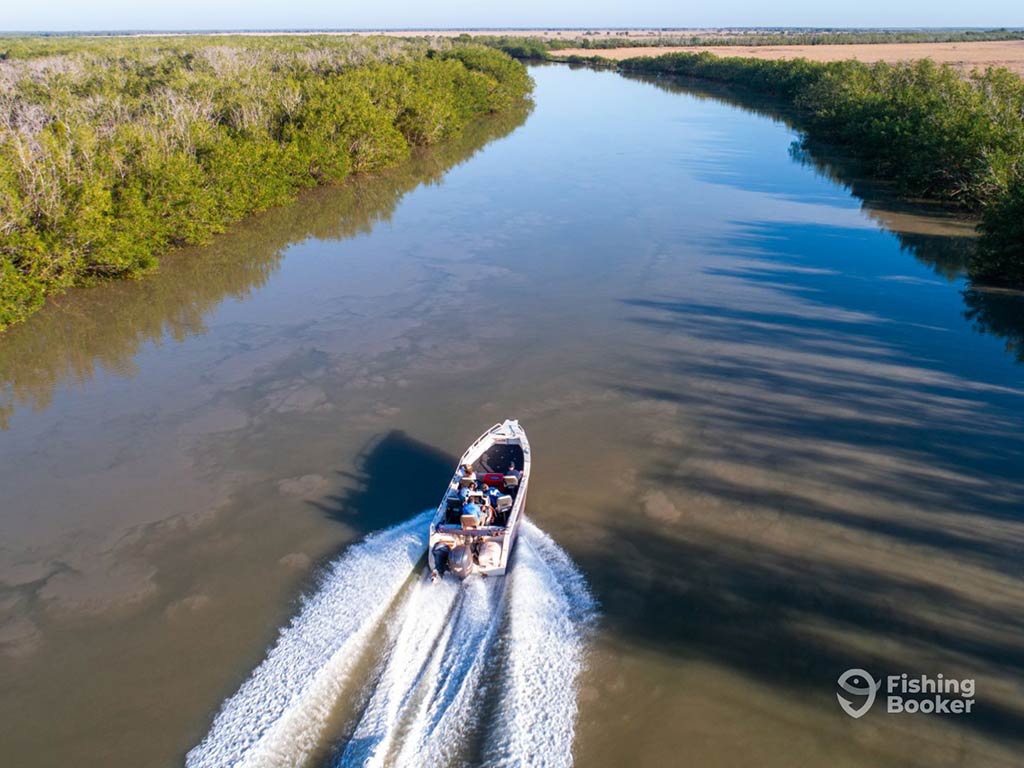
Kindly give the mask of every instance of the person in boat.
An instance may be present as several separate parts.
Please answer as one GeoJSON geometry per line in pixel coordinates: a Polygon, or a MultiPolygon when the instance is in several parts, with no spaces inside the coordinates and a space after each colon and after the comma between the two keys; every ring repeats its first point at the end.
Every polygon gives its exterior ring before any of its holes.
{"type": "Polygon", "coordinates": [[[481,505],[471,501],[463,505],[462,512],[464,516],[469,515],[473,516],[477,521],[477,525],[484,525],[486,520],[485,511],[481,505]]]}
{"type": "Polygon", "coordinates": [[[463,502],[467,502],[472,492],[476,491],[476,484],[474,480],[469,483],[460,485],[459,491],[459,495],[463,502]]]}
{"type": "Polygon", "coordinates": [[[467,463],[467,464],[460,466],[459,470],[460,482],[461,485],[467,485],[476,481],[476,475],[472,467],[472,465],[467,463]]]}
{"type": "Polygon", "coordinates": [[[507,474],[514,476],[518,479],[517,480],[521,481],[522,475],[521,471],[517,470],[515,462],[511,462],[507,474]]]}
{"type": "Polygon", "coordinates": [[[486,483],[482,483],[480,487],[481,501],[488,518],[490,520],[493,516],[493,512],[495,505],[491,495],[491,487],[486,483]]]}
{"type": "Polygon", "coordinates": [[[496,508],[498,499],[502,494],[500,490],[496,487],[490,487],[488,484],[484,483],[482,489],[488,504],[492,508],[496,508]]]}

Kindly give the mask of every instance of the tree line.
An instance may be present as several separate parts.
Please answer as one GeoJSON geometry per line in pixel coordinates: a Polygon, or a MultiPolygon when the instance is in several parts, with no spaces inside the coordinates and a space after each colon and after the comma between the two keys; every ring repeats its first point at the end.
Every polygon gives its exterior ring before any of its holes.
{"type": "Polygon", "coordinates": [[[584,36],[576,38],[549,38],[534,36],[462,34],[460,39],[497,48],[516,58],[527,60],[547,60],[552,58],[551,52],[569,49],[603,50],[617,48],[679,46],[700,47],[806,45],[844,45],[894,43],[959,43],[1024,40],[1024,29],[992,29],[877,30],[823,29],[725,30],[712,34],[680,34],[667,30],[641,37],[616,35],[612,30],[602,37],[584,36]]]}
{"type": "Polygon", "coordinates": [[[473,119],[524,101],[533,85],[523,65],[497,50],[475,45],[373,38],[239,36],[206,38],[14,40],[0,45],[0,309],[0,329],[29,315],[53,292],[107,278],[135,276],[156,266],[158,255],[171,247],[202,243],[245,215],[290,201],[300,189],[340,181],[351,174],[381,169],[407,158],[411,148],[456,138],[473,119]]]}
{"type": "Polygon", "coordinates": [[[725,31],[715,34],[674,34],[669,32],[643,37],[630,37],[614,36],[581,38],[573,40],[561,39],[549,42],[549,50],[572,48],[603,49],[622,47],[697,46],[703,47],[724,46],[815,45],[845,45],[891,43],[927,43],[1024,40],[1024,29],[999,29],[873,30],[810,30],[798,29],[725,31]]]}

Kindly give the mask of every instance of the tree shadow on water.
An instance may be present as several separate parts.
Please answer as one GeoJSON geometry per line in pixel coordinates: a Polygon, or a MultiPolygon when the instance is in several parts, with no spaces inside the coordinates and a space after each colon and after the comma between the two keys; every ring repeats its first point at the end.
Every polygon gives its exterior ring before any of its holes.
{"type": "Polygon", "coordinates": [[[875,233],[805,225],[765,224],[750,227],[721,247],[720,260],[703,270],[719,291],[622,298],[626,321],[636,328],[639,339],[625,351],[627,375],[608,382],[630,402],[649,404],[662,421],[682,412],[695,441],[684,450],[647,461],[637,477],[640,513],[604,531],[607,543],[576,554],[598,593],[609,631],[631,642],[674,657],[708,661],[777,690],[824,701],[845,669],[860,667],[876,673],[978,678],[977,705],[971,715],[948,722],[1019,748],[1024,742],[1024,545],[1024,448],[1020,370],[960,324],[948,287],[907,270],[896,274],[875,233]]]}
{"type": "MultiPolygon", "coordinates": [[[[810,697],[828,697],[843,670],[865,667],[876,675],[956,673],[965,678],[984,670],[1001,680],[1020,680],[1024,672],[1024,646],[1019,641],[1024,625],[1020,614],[966,599],[948,588],[916,579],[913,573],[897,575],[831,562],[813,552],[795,555],[745,537],[702,533],[699,538],[671,530],[639,530],[636,526],[618,525],[608,532],[613,545],[576,556],[601,600],[605,628],[633,643],[682,658],[720,664],[760,683],[810,697]],[[919,604],[941,605],[949,623],[931,621],[906,608],[919,604]],[[892,641],[906,643],[911,652],[893,658],[892,641]],[[878,645],[866,648],[856,641],[867,636],[879,639],[878,645]],[[935,658],[947,660],[937,670],[935,658]]],[[[1005,741],[1024,745],[1024,710],[1004,700],[987,697],[983,682],[978,689],[978,705],[969,718],[959,717],[957,724],[1005,741]]]]}
{"type": "Polygon", "coordinates": [[[974,329],[981,335],[992,335],[1003,340],[1006,353],[1012,355],[1018,363],[1024,364],[1024,292],[1006,289],[978,287],[964,290],[962,294],[966,308],[963,316],[973,324],[974,329]]]}
{"type": "Polygon", "coordinates": [[[341,522],[363,534],[391,526],[437,504],[440,499],[440,491],[451,477],[457,458],[411,437],[402,431],[394,430],[373,438],[362,451],[356,463],[356,471],[339,470],[337,474],[345,478],[350,484],[340,492],[310,503],[330,519],[341,522]]]}

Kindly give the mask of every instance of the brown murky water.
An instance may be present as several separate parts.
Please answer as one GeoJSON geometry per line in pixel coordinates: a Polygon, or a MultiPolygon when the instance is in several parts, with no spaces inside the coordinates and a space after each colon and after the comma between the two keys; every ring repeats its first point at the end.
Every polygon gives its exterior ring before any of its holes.
{"type": "Polygon", "coordinates": [[[602,608],[582,686],[575,752],[577,765],[1017,765],[1024,746],[1024,367],[1024,301],[1014,293],[966,291],[959,271],[971,246],[970,225],[942,213],[885,201],[835,163],[793,148],[793,131],[767,110],[679,86],[559,67],[538,68],[535,110],[482,123],[461,141],[380,177],[306,195],[298,204],[254,218],[211,246],[165,259],[158,275],[69,294],[0,339],[0,743],[8,765],[175,765],[204,736],[217,709],[257,664],[323,563],[353,540],[434,504],[455,457],[482,428],[508,415],[525,423],[536,455],[529,512],[580,564],[602,608]],[[977,711],[970,716],[844,715],[836,701],[836,677],[847,668],[977,678],[977,711]]]}

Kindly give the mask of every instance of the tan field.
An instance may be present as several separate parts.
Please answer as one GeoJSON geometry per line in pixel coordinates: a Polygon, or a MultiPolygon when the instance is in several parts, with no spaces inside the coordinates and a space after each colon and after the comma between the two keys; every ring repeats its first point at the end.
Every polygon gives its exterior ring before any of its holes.
{"type": "Polygon", "coordinates": [[[965,70],[1001,65],[1024,76],[1024,41],[985,41],[965,43],[902,43],[758,46],[718,46],[704,47],[682,46],[650,47],[630,47],[606,49],[566,49],[552,52],[552,56],[563,57],[572,55],[595,56],[618,60],[640,56],[654,56],[667,53],[682,52],[696,53],[706,51],[725,57],[749,57],[761,59],[781,59],[804,58],[814,61],[830,61],[854,59],[866,62],[882,61],[892,63],[903,61],[930,58],[937,62],[951,64],[965,70]]]}

